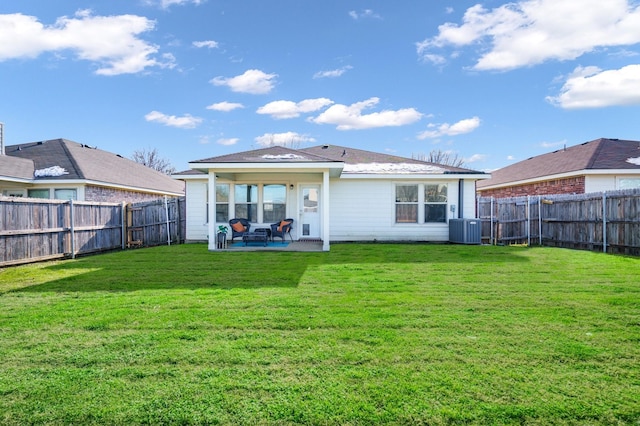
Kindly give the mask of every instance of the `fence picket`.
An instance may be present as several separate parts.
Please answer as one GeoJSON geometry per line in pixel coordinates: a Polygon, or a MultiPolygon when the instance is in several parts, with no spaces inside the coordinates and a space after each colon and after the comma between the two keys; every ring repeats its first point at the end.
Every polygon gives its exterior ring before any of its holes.
{"type": "Polygon", "coordinates": [[[640,189],[602,192],[600,193],[569,195],[547,195],[536,197],[520,197],[495,199],[491,197],[478,197],[478,216],[482,222],[482,240],[494,244],[529,244],[536,240],[542,245],[570,248],[594,250],[613,253],[640,255],[640,189]],[[528,205],[527,214],[518,208],[523,205],[528,205]],[[532,207],[537,204],[537,208],[532,207]]]}
{"type": "Polygon", "coordinates": [[[5,197],[0,196],[0,267],[4,266],[43,260],[67,257],[101,251],[123,249],[130,246],[131,235],[141,239],[141,245],[148,246],[183,242],[182,238],[186,224],[185,213],[186,205],[184,196],[164,206],[164,198],[156,201],[131,204],[52,200],[5,197]]]}

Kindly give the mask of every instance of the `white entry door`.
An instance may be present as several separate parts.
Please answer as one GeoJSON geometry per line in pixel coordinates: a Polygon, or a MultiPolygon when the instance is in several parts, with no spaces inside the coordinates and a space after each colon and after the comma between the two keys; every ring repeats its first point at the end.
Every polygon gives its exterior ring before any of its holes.
{"type": "Polygon", "coordinates": [[[301,234],[301,238],[306,238],[315,239],[320,238],[320,201],[320,185],[300,185],[301,197],[300,196],[301,203],[300,211],[301,215],[301,228],[299,228],[301,234]]]}

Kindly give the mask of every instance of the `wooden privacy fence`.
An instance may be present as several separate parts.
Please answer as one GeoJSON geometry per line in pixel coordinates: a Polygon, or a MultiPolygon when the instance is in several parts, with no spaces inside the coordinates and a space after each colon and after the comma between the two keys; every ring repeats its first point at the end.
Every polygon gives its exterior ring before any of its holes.
{"type": "Polygon", "coordinates": [[[185,228],[185,198],[160,199],[151,202],[124,204],[0,197],[0,266],[4,266],[57,258],[68,257],[102,251],[121,249],[137,246],[149,246],[182,242],[185,228]]]}
{"type": "Polygon", "coordinates": [[[550,195],[506,198],[480,197],[477,204],[478,215],[482,224],[482,242],[494,244],[533,244],[626,254],[640,255],[640,189],[573,195],[550,195]]]}

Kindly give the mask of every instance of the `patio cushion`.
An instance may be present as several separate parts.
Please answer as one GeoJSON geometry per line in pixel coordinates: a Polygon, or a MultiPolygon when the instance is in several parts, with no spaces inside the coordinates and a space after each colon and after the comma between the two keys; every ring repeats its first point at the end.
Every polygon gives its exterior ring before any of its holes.
{"type": "Polygon", "coordinates": [[[234,231],[235,230],[237,232],[244,232],[246,228],[245,227],[242,223],[238,222],[236,222],[231,225],[234,231]]]}
{"type": "Polygon", "coordinates": [[[277,229],[278,229],[279,232],[282,232],[283,228],[284,227],[290,223],[284,220],[282,221],[281,221],[277,229]]]}

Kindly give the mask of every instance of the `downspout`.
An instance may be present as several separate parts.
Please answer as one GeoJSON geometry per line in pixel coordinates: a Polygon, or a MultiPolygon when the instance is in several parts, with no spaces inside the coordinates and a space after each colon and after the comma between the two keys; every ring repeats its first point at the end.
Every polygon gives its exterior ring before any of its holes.
{"type": "Polygon", "coordinates": [[[464,194],[464,181],[465,180],[461,179],[458,182],[458,218],[463,218],[464,194]]]}

